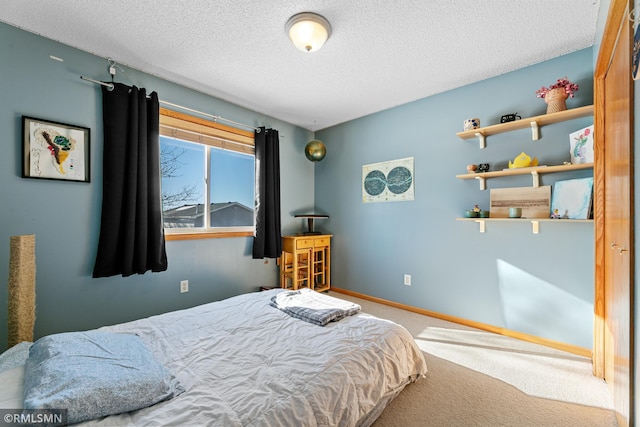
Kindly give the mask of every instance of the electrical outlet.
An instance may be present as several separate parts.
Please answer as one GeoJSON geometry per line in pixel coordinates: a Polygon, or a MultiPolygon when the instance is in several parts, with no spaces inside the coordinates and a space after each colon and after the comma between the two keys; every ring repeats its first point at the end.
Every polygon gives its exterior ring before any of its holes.
{"type": "Polygon", "coordinates": [[[180,281],[180,291],[181,293],[185,293],[189,291],[189,284],[188,280],[184,280],[180,281]]]}
{"type": "Polygon", "coordinates": [[[409,286],[411,286],[411,275],[407,274],[404,274],[404,285],[409,286]]]}

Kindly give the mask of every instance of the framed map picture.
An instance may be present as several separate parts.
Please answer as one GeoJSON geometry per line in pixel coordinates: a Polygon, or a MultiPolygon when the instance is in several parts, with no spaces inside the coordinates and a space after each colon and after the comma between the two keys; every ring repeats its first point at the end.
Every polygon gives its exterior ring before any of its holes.
{"type": "Polygon", "coordinates": [[[22,120],[23,140],[23,177],[86,182],[90,181],[89,165],[90,129],[83,127],[23,116],[22,120]]]}
{"type": "Polygon", "coordinates": [[[414,200],[414,157],[365,165],[362,168],[362,197],[363,203],[402,201],[409,201],[414,200]]]}

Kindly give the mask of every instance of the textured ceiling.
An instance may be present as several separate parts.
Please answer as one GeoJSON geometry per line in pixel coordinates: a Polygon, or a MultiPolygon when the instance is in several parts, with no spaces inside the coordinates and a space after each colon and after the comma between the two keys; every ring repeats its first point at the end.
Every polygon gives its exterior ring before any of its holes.
{"type": "Polygon", "coordinates": [[[600,0],[216,0],[1,0],[0,21],[117,62],[313,131],[504,73],[593,45],[600,0]],[[326,17],[332,25],[332,35],[323,48],[315,53],[305,53],[294,48],[284,31],[287,18],[302,11],[313,11],[326,17]]]}

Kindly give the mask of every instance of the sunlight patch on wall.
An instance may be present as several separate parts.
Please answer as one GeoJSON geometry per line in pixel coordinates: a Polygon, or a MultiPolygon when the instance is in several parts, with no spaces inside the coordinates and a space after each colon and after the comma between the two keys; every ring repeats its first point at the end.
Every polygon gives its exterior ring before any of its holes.
{"type": "Polygon", "coordinates": [[[593,305],[571,294],[560,288],[506,262],[498,258],[497,263],[497,271],[505,326],[509,329],[566,343],[566,336],[574,336],[574,344],[587,348],[592,348],[593,330],[593,305]]]}

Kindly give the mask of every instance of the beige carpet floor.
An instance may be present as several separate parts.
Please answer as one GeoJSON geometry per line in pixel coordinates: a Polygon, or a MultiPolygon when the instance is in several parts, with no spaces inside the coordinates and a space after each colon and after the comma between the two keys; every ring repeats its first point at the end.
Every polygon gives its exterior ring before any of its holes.
{"type": "Polygon", "coordinates": [[[394,426],[411,427],[433,426],[462,427],[470,426],[605,427],[617,425],[610,395],[604,382],[591,374],[591,362],[588,358],[414,313],[331,291],[332,296],[356,302],[362,306],[362,311],[400,323],[409,330],[422,350],[429,370],[427,376],[408,386],[385,410],[373,426],[378,427],[394,426]]]}

